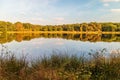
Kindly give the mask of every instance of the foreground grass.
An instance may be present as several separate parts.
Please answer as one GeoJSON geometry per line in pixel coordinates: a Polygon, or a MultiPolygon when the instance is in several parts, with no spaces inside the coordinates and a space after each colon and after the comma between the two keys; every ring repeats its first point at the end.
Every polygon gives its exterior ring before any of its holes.
{"type": "Polygon", "coordinates": [[[0,80],[119,80],[120,78],[120,56],[119,51],[116,55],[116,53],[113,53],[106,57],[104,56],[103,51],[98,51],[93,54],[89,54],[89,58],[87,58],[83,56],[72,55],[70,56],[66,54],[54,54],[49,57],[44,56],[44,57],[36,59],[37,60],[28,63],[25,57],[18,59],[13,55],[9,55],[8,53],[3,55],[4,54],[1,54],[0,59],[0,80]]]}

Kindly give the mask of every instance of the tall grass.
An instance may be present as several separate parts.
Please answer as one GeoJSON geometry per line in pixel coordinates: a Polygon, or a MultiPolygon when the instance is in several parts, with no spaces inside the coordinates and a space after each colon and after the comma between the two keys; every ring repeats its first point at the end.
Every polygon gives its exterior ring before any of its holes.
{"type": "Polygon", "coordinates": [[[111,53],[108,57],[104,56],[103,51],[97,51],[94,53],[89,54],[89,58],[87,59],[86,57],[82,56],[73,55],[69,55],[62,53],[64,54],[54,54],[50,56],[49,57],[45,56],[41,58],[36,59],[35,61],[27,62],[26,58],[24,57],[18,59],[13,55],[8,53],[3,55],[3,52],[0,56],[0,80],[116,80],[120,79],[120,55],[119,51],[116,55],[116,53],[111,53]]]}

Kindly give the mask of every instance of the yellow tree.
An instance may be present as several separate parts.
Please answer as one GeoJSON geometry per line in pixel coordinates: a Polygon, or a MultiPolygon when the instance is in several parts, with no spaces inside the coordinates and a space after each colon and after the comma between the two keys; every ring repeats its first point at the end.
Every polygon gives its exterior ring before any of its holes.
{"type": "Polygon", "coordinates": [[[23,24],[21,22],[17,22],[16,21],[15,26],[16,31],[23,31],[24,29],[23,24]]]}

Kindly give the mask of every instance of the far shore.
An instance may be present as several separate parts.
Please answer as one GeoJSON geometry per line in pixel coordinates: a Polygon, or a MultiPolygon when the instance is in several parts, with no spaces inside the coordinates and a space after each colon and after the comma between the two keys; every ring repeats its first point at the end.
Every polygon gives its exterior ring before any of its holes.
{"type": "MultiPolygon", "coordinates": [[[[63,33],[61,34],[120,34],[120,32],[104,32],[98,31],[92,32],[94,31],[84,32],[80,31],[82,32],[77,31],[79,32],[75,31],[7,31],[6,33],[10,34],[19,33],[36,33],[34,34],[39,33],[46,33],[55,34],[55,33],[59,34],[63,33]]],[[[2,34],[4,32],[0,32],[2,34]]]]}

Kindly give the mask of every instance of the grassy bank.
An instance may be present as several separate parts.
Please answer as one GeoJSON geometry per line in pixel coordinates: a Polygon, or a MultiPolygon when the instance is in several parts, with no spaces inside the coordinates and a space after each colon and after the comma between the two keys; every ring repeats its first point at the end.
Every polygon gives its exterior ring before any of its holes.
{"type": "Polygon", "coordinates": [[[110,56],[105,57],[103,51],[97,51],[99,52],[91,53],[89,55],[89,59],[83,56],[71,55],[71,56],[63,54],[54,54],[49,57],[44,56],[44,57],[39,58],[33,61],[28,63],[25,57],[18,59],[13,55],[9,55],[8,52],[6,54],[2,54],[1,52],[0,61],[0,80],[116,80],[120,79],[120,55],[119,51],[114,53],[114,52],[109,55],[110,56]]]}

